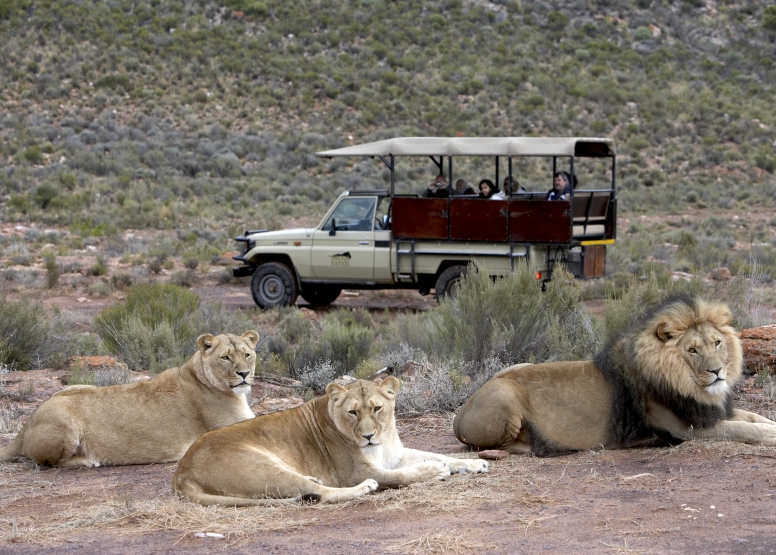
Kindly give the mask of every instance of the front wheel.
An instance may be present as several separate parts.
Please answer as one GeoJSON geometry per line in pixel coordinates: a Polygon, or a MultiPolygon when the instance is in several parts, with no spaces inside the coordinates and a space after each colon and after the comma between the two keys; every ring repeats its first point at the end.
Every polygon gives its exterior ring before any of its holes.
{"type": "Polygon", "coordinates": [[[251,290],[255,303],[260,307],[265,309],[283,306],[293,306],[298,296],[294,274],[289,267],[281,263],[269,262],[260,265],[254,273],[251,283],[251,290]]]}
{"type": "Polygon", "coordinates": [[[301,294],[302,298],[311,305],[316,306],[326,306],[330,304],[339,297],[342,288],[333,288],[319,287],[305,286],[304,290],[301,294]]]}
{"type": "Polygon", "coordinates": [[[448,268],[441,273],[438,278],[435,285],[435,294],[437,301],[441,301],[443,298],[448,297],[454,299],[462,278],[468,271],[468,267],[461,265],[456,265],[448,268]]]}

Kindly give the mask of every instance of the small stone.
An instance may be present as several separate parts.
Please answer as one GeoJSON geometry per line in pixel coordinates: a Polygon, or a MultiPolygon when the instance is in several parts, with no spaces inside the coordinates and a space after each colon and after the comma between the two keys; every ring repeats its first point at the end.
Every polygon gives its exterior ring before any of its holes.
{"type": "Polygon", "coordinates": [[[729,269],[725,267],[721,267],[712,270],[707,274],[706,278],[717,281],[726,281],[732,279],[732,275],[729,269]]]}
{"type": "Polygon", "coordinates": [[[511,455],[509,452],[501,450],[485,450],[479,452],[478,455],[480,459],[491,460],[499,460],[507,458],[511,455]]]}

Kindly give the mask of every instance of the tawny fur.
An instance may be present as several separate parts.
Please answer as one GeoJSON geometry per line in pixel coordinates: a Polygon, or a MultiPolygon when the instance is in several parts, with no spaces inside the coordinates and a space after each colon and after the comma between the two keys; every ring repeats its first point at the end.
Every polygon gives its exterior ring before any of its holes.
{"type": "Polygon", "coordinates": [[[36,410],[11,444],[0,451],[0,461],[8,461],[24,455],[39,464],[94,467],[99,466],[170,462],[179,460],[194,441],[206,432],[254,417],[246,399],[255,369],[255,348],[259,338],[255,331],[248,331],[241,336],[226,334],[215,337],[209,334],[200,336],[197,341],[198,350],[189,361],[179,367],[168,369],[148,381],[105,387],[75,386],[64,389],[47,400],[36,410]]]}
{"type": "Polygon", "coordinates": [[[732,386],[741,376],[743,359],[740,341],[730,325],[731,313],[724,304],[680,296],[670,299],[655,308],[606,346],[592,361],[558,362],[533,365],[521,364],[502,370],[482,386],[460,409],[454,421],[454,431],[460,441],[478,448],[498,448],[514,453],[534,453],[541,456],[549,456],[577,450],[673,444],[695,438],[776,445],[776,423],[757,414],[732,408],[732,386]]]}
{"type": "Polygon", "coordinates": [[[205,434],[193,444],[178,466],[173,481],[173,490],[179,495],[204,505],[242,506],[264,504],[274,499],[338,502],[364,495],[378,488],[396,487],[422,481],[443,479],[455,472],[488,472],[488,462],[474,459],[465,460],[404,448],[395,427],[394,401],[401,382],[388,376],[379,385],[371,381],[359,380],[345,387],[335,383],[328,384],[325,395],[292,409],[266,415],[205,434]]]}

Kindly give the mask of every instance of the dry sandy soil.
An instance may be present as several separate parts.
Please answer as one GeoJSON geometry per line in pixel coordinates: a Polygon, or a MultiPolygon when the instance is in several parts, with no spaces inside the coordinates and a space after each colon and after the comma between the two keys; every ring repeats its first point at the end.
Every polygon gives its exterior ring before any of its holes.
{"type": "MultiPolygon", "coordinates": [[[[176,464],[80,469],[42,468],[28,462],[0,464],[0,553],[29,554],[76,552],[80,554],[113,552],[134,555],[153,553],[359,553],[542,553],[776,553],[776,448],[692,441],[674,448],[582,452],[549,460],[519,455],[491,463],[491,472],[483,475],[456,475],[444,481],[379,492],[357,501],[331,506],[290,505],[265,508],[205,508],[174,498],[170,485],[176,464]]],[[[471,457],[452,435],[451,415],[428,415],[398,422],[406,446],[471,457]]],[[[5,407],[15,406],[26,415],[62,386],[60,372],[44,370],[5,374],[5,407]]],[[[752,377],[739,389],[738,404],[767,416],[776,417],[776,402],[755,388],[752,377]]],[[[255,384],[253,409],[258,413],[287,405],[287,401],[269,398],[268,384],[255,384]]],[[[5,435],[0,440],[5,445],[13,436],[5,435]]]]}

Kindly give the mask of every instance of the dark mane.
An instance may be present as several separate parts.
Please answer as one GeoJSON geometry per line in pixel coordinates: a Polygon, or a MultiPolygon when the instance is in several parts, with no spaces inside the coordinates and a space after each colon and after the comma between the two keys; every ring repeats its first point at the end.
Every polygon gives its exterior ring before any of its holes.
{"type": "Polygon", "coordinates": [[[609,340],[594,358],[594,362],[611,385],[613,390],[611,412],[611,438],[613,442],[623,445],[632,445],[656,436],[667,439],[666,431],[653,429],[647,424],[646,409],[646,398],[652,398],[670,408],[672,412],[689,426],[704,428],[714,425],[720,420],[732,414],[732,394],[728,394],[724,408],[714,405],[705,405],[692,398],[679,394],[666,384],[655,384],[644,382],[636,382],[632,374],[626,371],[636,358],[635,347],[635,339],[643,330],[646,325],[669,306],[683,304],[695,313],[696,301],[686,293],[671,296],[642,313],[629,327],[609,340]]]}

